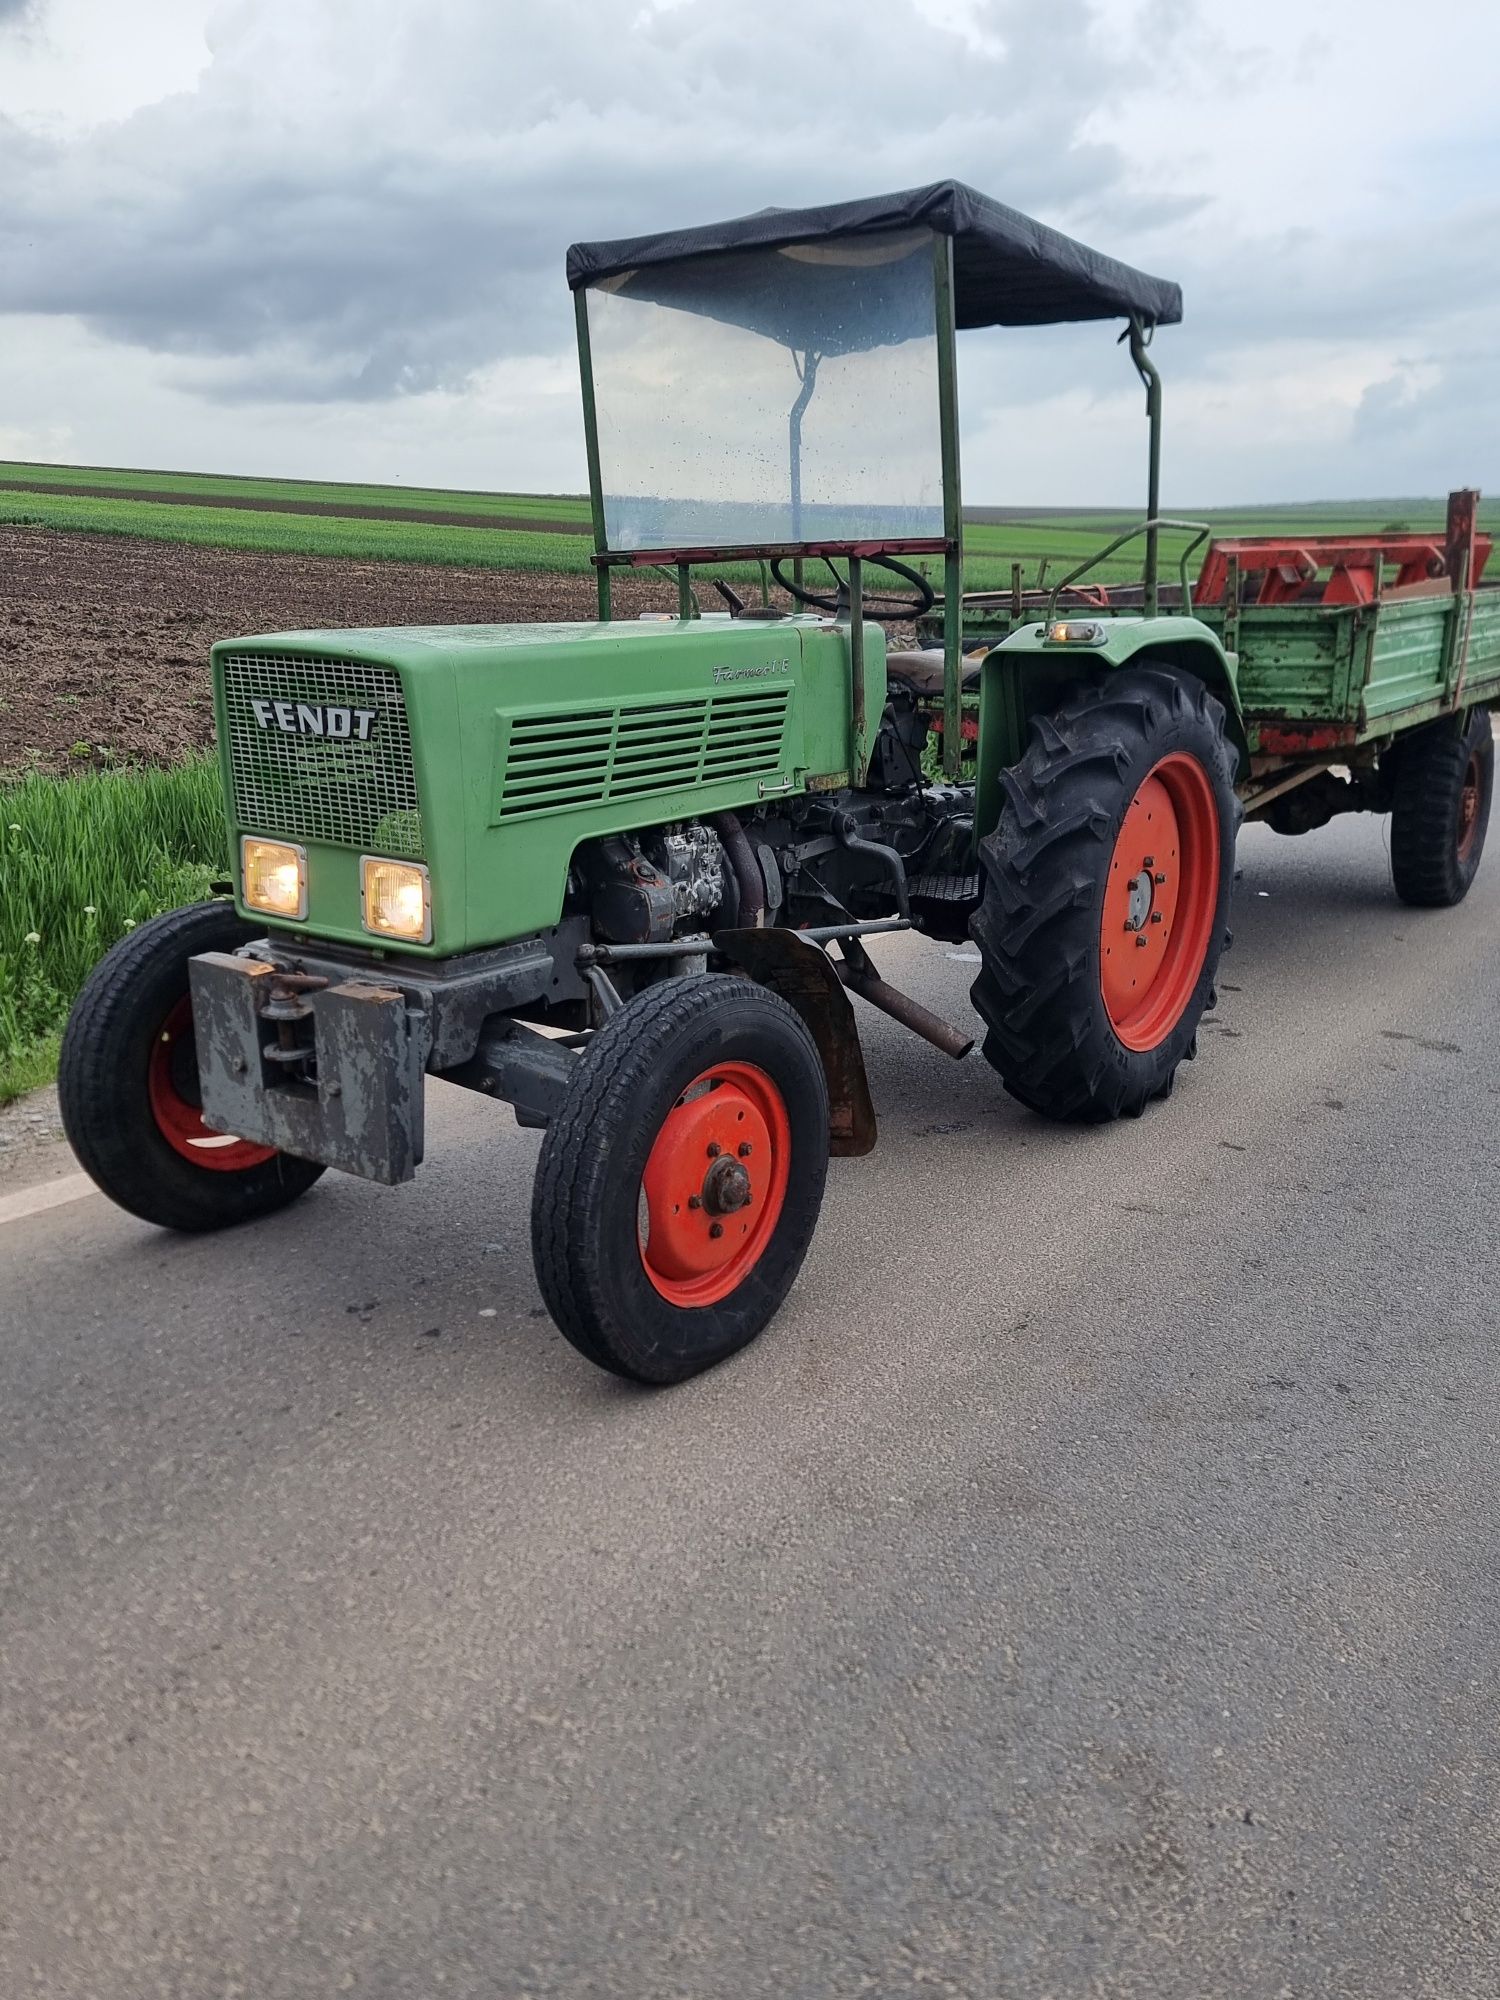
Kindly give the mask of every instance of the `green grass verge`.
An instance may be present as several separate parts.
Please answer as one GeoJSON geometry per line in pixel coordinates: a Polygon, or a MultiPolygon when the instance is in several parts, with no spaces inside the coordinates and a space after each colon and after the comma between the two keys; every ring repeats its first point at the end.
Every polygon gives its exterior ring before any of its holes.
{"type": "Polygon", "coordinates": [[[58,1035],[72,1000],[95,962],[124,933],[151,915],[207,896],[212,878],[227,871],[222,796],[217,763],[207,757],[174,769],[106,771],[60,779],[34,774],[0,787],[0,1104],[48,1080],[55,1069],[58,1035]]]}
{"type": "Polygon", "coordinates": [[[0,1109],[53,1081],[57,1072],[61,1035],[53,1031],[10,1052],[0,1050],[0,1109]]]}

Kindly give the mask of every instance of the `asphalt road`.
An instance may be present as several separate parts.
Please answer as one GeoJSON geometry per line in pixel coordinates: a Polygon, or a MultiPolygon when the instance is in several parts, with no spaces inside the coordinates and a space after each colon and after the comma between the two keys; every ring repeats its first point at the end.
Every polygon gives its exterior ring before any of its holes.
{"type": "MultiPolygon", "coordinates": [[[[833,1168],[822,1228],[794,1300],[754,1350],[684,1390],[642,1394],[590,1370],[542,1316],[526,1245],[532,1136],[490,1105],[438,1090],[430,1165],[403,1191],[330,1179],[288,1215],[231,1238],[171,1241],[90,1197],[0,1228],[0,1992],[9,2000],[329,1996],[886,1997],[1489,2000],[1500,1988],[1497,1771],[1500,852],[1459,912],[1407,912],[1389,894],[1381,823],[1361,819],[1296,842],[1249,831],[1221,1006],[1170,1103],[1102,1132],[1048,1129],[1007,1100],[977,1054],[961,1067],[867,1015],[882,1149],[833,1168]]],[[[965,1021],[969,965],[907,940],[879,955],[887,975],[965,1021]]]]}

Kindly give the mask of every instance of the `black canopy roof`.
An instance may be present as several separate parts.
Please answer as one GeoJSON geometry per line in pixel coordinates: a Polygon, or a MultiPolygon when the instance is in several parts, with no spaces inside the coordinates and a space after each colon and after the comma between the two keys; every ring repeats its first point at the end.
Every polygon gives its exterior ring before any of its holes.
{"type": "Polygon", "coordinates": [[[779,247],[831,238],[871,236],[921,226],[954,239],[955,316],[957,327],[1017,326],[1140,315],[1147,323],[1170,324],[1182,319],[1181,290],[1176,284],[1139,272],[951,179],[913,190],[803,209],[770,209],[714,225],[643,237],[571,246],[567,259],[568,284],[574,290],[619,274],[735,250],[779,247]]]}

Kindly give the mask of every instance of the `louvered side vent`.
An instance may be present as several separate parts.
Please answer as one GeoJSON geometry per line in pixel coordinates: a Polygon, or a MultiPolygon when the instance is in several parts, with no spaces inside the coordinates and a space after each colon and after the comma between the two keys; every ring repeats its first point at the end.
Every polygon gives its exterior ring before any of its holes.
{"type": "Polygon", "coordinates": [[[778,775],[785,765],[784,741],[792,689],[784,687],[721,692],[697,698],[620,709],[604,708],[561,715],[520,715],[512,721],[499,812],[502,819],[637,798],[690,786],[778,775]]]}

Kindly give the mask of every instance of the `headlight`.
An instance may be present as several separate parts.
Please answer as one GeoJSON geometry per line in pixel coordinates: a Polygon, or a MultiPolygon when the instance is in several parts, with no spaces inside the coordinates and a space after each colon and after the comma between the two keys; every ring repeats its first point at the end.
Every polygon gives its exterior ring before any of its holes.
{"type": "Polygon", "coordinates": [[[423,943],[431,941],[432,921],[428,870],[422,865],[363,856],[361,864],[363,921],[364,929],[378,936],[423,943]]]}
{"type": "Polygon", "coordinates": [[[243,897],[247,906],[271,915],[292,919],[304,919],[307,913],[307,876],[305,851],[301,846],[248,837],[241,840],[243,897]]]}

